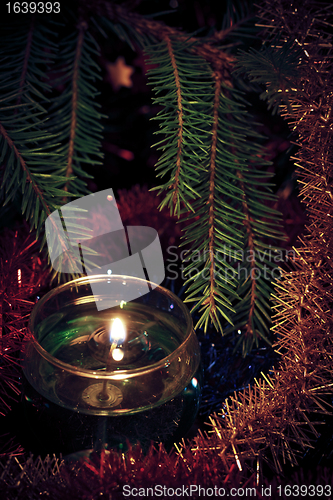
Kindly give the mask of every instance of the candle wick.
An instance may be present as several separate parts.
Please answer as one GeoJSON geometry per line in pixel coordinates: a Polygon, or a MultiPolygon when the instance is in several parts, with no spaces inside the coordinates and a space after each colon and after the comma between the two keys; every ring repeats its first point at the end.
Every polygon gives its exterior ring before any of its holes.
{"type": "MultiPolygon", "coordinates": [[[[107,372],[111,371],[112,365],[113,356],[113,352],[117,347],[118,343],[117,341],[113,341],[111,345],[107,360],[106,367],[106,372],[107,372]]],[[[109,397],[107,389],[107,384],[108,380],[104,379],[101,393],[99,395],[99,399],[104,401],[108,399],[109,399],[109,397]]]]}
{"type": "Polygon", "coordinates": [[[117,348],[118,344],[118,342],[117,341],[113,341],[111,345],[107,360],[106,367],[106,371],[111,371],[112,364],[113,358],[113,351],[117,348]]]}

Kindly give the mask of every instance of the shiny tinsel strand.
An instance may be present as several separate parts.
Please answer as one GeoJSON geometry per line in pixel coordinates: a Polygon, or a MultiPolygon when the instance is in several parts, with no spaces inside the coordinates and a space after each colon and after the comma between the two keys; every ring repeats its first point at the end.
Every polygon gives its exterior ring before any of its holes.
{"type": "Polygon", "coordinates": [[[254,385],[230,397],[220,411],[210,417],[211,429],[207,436],[196,438],[196,444],[192,449],[209,455],[218,452],[228,468],[233,462],[241,471],[247,463],[254,464],[255,458],[260,456],[262,461],[267,461],[276,473],[281,474],[285,463],[296,465],[307,449],[314,444],[320,434],[320,422],[327,422],[333,390],[333,350],[330,335],[333,329],[332,311],[333,205],[332,176],[332,115],[333,92],[331,55],[332,49],[332,6],[317,4],[313,2],[286,2],[267,0],[260,8],[261,24],[266,30],[266,40],[281,47],[291,41],[301,49],[304,60],[299,69],[299,77],[292,83],[295,90],[287,104],[281,106],[281,112],[297,135],[299,150],[296,157],[302,202],[306,205],[308,222],[305,234],[294,249],[296,258],[291,270],[282,272],[282,278],[277,284],[275,296],[275,307],[274,330],[276,334],[276,350],[281,356],[280,361],[269,375],[262,376],[254,385]]]}
{"type": "Polygon", "coordinates": [[[151,447],[150,451],[144,456],[139,448],[130,448],[126,454],[101,452],[83,461],[68,463],[60,458],[47,456],[44,460],[31,456],[25,461],[14,456],[0,465],[0,489],[3,497],[7,500],[35,500],[39,499],[66,500],[95,500],[124,499],[124,492],[128,498],[145,497],[166,499],[173,498],[203,498],[204,490],[210,498],[218,498],[222,496],[230,496],[230,489],[234,488],[232,498],[244,498],[246,492],[248,496],[266,499],[290,498],[292,493],[298,492],[304,498],[330,498],[333,486],[333,472],[326,468],[312,468],[311,472],[300,469],[286,479],[281,475],[268,479],[259,478],[256,470],[248,471],[248,479],[233,464],[227,471],[217,451],[209,456],[185,451],[182,455],[168,454],[160,447],[156,449],[151,447]],[[307,497],[305,490],[309,493],[307,497]]]}
{"type": "Polygon", "coordinates": [[[11,401],[15,401],[20,393],[19,384],[20,369],[19,364],[19,359],[22,343],[27,334],[27,321],[46,274],[41,271],[42,264],[38,255],[36,242],[25,228],[16,231],[8,230],[2,235],[0,249],[0,415],[4,415],[10,410],[11,401]]]}

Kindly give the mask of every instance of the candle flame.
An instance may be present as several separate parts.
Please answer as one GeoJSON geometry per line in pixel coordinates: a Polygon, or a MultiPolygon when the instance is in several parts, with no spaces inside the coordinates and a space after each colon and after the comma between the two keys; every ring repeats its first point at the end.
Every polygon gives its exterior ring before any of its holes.
{"type": "Polygon", "coordinates": [[[126,332],[122,322],[119,318],[115,318],[111,327],[110,334],[110,342],[113,343],[123,343],[126,337],[126,332]]]}

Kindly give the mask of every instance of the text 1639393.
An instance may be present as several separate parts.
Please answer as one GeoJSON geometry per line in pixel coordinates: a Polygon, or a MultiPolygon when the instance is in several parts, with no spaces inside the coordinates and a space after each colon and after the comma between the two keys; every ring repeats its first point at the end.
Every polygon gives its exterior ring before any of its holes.
{"type": "Polygon", "coordinates": [[[7,14],[49,14],[53,13],[56,14],[60,13],[61,6],[59,1],[53,2],[49,1],[43,2],[42,1],[32,2],[22,1],[24,2],[14,1],[10,1],[6,4],[7,14]]]}

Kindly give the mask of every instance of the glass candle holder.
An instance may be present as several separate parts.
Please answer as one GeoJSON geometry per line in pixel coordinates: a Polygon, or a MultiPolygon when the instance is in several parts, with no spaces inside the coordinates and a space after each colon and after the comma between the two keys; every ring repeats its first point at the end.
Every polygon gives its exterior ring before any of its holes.
{"type": "Polygon", "coordinates": [[[168,448],[186,433],[194,421],[200,400],[200,351],[189,312],[182,302],[171,292],[152,283],[148,294],[141,295],[143,280],[126,276],[99,275],[87,278],[81,278],[62,285],[46,294],[36,305],[30,317],[31,340],[26,347],[23,363],[23,370],[26,380],[24,391],[25,412],[36,436],[43,443],[51,442],[59,449],[46,451],[66,454],[88,449],[96,450],[140,442],[144,449],[152,442],[163,442],[168,448]],[[126,294],[126,287],[131,288],[131,293],[137,289],[137,299],[126,302],[122,299],[126,294]],[[114,306],[100,311],[95,305],[111,298],[114,306]]]}

